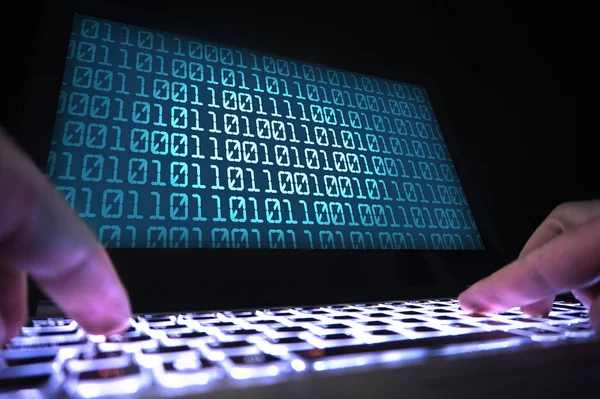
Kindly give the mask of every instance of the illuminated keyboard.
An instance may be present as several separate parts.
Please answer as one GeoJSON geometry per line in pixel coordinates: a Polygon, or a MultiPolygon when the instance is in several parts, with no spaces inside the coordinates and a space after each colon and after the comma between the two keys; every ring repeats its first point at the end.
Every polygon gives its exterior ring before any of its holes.
{"type": "Polygon", "coordinates": [[[80,397],[168,395],[209,392],[218,389],[277,382],[295,374],[320,372],[351,367],[360,367],[387,362],[399,365],[431,356],[450,355],[543,342],[574,339],[589,339],[594,337],[585,307],[576,302],[556,301],[553,310],[547,318],[528,317],[516,309],[493,315],[473,315],[461,310],[454,299],[426,300],[297,308],[169,314],[137,315],[126,332],[108,337],[88,335],[71,319],[33,319],[0,352],[0,396],[13,397],[18,391],[39,397],[80,397]]]}

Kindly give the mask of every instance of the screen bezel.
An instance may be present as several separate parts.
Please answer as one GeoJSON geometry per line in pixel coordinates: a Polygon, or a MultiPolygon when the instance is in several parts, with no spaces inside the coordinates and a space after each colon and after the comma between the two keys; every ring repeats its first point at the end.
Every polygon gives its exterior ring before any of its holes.
{"type": "MultiPolygon", "coordinates": [[[[457,138],[443,109],[443,102],[432,79],[419,72],[418,67],[407,60],[407,67],[400,69],[374,65],[368,69],[331,63],[315,57],[299,60],[422,86],[427,90],[486,249],[482,251],[427,251],[321,250],[173,249],[108,249],[109,253],[130,295],[135,312],[189,309],[212,309],[272,306],[305,305],[324,303],[358,302],[439,296],[455,296],[470,283],[494,270],[506,262],[488,213],[478,194],[466,163],[458,148],[457,138]],[[290,277],[289,268],[295,263],[299,266],[290,277]]],[[[92,5],[53,4],[47,7],[38,33],[37,54],[32,59],[31,72],[22,109],[20,129],[13,133],[41,170],[45,170],[52,132],[73,14],[78,13],[195,37],[199,39],[296,59],[292,51],[271,42],[259,34],[251,32],[237,36],[225,27],[182,20],[141,10],[92,5]]]]}

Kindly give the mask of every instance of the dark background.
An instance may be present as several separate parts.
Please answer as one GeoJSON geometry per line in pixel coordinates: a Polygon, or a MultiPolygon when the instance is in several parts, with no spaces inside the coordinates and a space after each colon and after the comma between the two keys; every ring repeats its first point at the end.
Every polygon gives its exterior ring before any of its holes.
{"type": "MultiPolygon", "coordinates": [[[[535,5],[522,3],[405,1],[376,4],[372,2],[346,3],[338,7],[299,2],[283,2],[276,6],[258,5],[242,8],[216,8],[194,2],[127,0],[95,3],[140,7],[159,14],[167,14],[218,27],[238,37],[251,36],[282,49],[282,55],[325,63],[335,67],[372,73],[391,71],[398,67],[418,70],[434,80],[464,156],[472,168],[474,182],[478,187],[509,258],[516,257],[527,238],[550,211],[561,202],[599,197],[600,183],[596,175],[594,137],[599,130],[592,122],[597,103],[595,85],[597,66],[592,28],[592,12],[581,1],[535,5]]],[[[38,2],[22,1],[13,9],[4,11],[0,38],[2,103],[0,121],[9,131],[17,130],[20,117],[18,113],[37,27],[44,11],[38,2]]]]}

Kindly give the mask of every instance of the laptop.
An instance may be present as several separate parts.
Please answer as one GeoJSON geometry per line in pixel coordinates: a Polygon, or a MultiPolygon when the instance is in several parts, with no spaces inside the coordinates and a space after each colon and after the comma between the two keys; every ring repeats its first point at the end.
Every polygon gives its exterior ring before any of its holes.
{"type": "MultiPolygon", "coordinates": [[[[186,23],[137,11],[82,6],[75,9],[48,9],[23,114],[23,125],[17,139],[107,249],[131,297],[134,314],[128,331],[108,337],[90,336],[65,315],[48,313],[47,298],[34,290],[32,318],[0,352],[0,397],[319,397],[323,396],[386,397],[399,395],[425,397],[453,394],[499,396],[511,388],[506,370],[522,371],[526,365],[573,365],[559,376],[575,378],[576,364],[599,349],[584,306],[571,297],[559,297],[547,319],[526,316],[516,308],[500,314],[470,314],[460,309],[455,296],[471,283],[507,262],[483,204],[464,161],[432,80],[410,69],[376,76],[292,56],[270,44],[248,37],[240,38],[208,25],[186,23]]],[[[547,381],[545,375],[521,374],[519,389],[547,381]]],[[[569,388],[554,374],[554,392],[569,388]]]]}

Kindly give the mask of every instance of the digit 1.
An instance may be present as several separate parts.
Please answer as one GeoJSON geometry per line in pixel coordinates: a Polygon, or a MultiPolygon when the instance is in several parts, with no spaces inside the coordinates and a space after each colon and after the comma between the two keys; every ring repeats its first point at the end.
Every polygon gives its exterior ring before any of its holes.
{"type": "Polygon", "coordinates": [[[268,113],[264,112],[263,107],[262,99],[260,96],[256,95],[252,96],[257,99],[259,108],[259,110],[255,112],[260,115],[265,115],[268,113]]]}
{"type": "Polygon", "coordinates": [[[126,230],[131,231],[131,248],[135,248],[136,246],[136,238],[137,232],[134,226],[126,226],[126,230]]]}
{"type": "Polygon", "coordinates": [[[429,203],[429,202],[426,198],[423,191],[421,184],[417,183],[414,183],[417,187],[422,197],[422,198],[421,202],[424,203],[429,203]]]}
{"type": "Polygon", "coordinates": [[[115,41],[111,39],[112,28],[111,24],[107,23],[103,23],[103,27],[104,25],[106,28],[106,36],[100,40],[111,43],[115,43],[115,41]]]}
{"type": "Polygon", "coordinates": [[[112,160],[114,165],[112,178],[108,178],[107,181],[109,183],[123,183],[123,179],[118,179],[118,167],[119,159],[115,156],[109,156],[109,160],[112,160]]]}
{"type": "Polygon", "coordinates": [[[314,222],[310,220],[310,218],[307,203],[305,200],[299,200],[299,203],[303,205],[304,211],[305,219],[302,223],[302,224],[307,225],[313,225],[314,223],[314,222]]]}
{"type": "Polygon", "coordinates": [[[207,67],[210,71],[210,79],[206,81],[208,82],[206,83],[214,84],[218,84],[218,83],[214,78],[214,67],[211,65],[206,65],[205,63],[206,69],[207,67]]]}
{"type": "Polygon", "coordinates": [[[131,94],[129,92],[125,90],[126,84],[126,76],[125,74],[121,72],[117,72],[117,77],[118,75],[121,79],[121,84],[119,89],[115,90],[115,93],[120,94],[127,95],[131,94]]]}
{"type": "Polygon", "coordinates": [[[403,163],[401,159],[396,159],[396,160],[400,166],[402,173],[401,177],[406,178],[410,177],[406,174],[406,172],[403,163]]]}
{"type": "Polygon", "coordinates": [[[285,79],[280,79],[280,81],[282,84],[283,89],[282,96],[285,97],[293,97],[289,92],[287,82],[285,79]]]}
{"type": "Polygon", "coordinates": [[[418,235],[420,238],[421,236],[425,245],[425,249],[429,249],[429,247],[427,241],[427,236],[423,233],[418,233],[418,235]]]}
{"type": "Polygon", "coordinates": [[[414,156],[411,152],[406,139],[403,138],[399,140],[405,144],[406,152],[407,156],[412,157],[414,156]]]}
{"type": "Polygon", "coordinates": [[[249,118],[245,116],[240,116],[240,117],[244,122],[246,129],[246,133],[245,131],[242,135],[245,137],[254,137],[254,135],[250,132],[249,123],[249,118]]]}
{"type": "Polygon", "coordinates": [[[396,201],[400,201],[403,202],[406,201],[402,198],[401,193],[399,189],[398,183],[396,181],[392,180],[391,182],[395,187],[397,192],[397,196],[396,201]]]}
{"type": "Polygon", "coordinates": [[[122,45],[129,46],[133,46],[133,45],[130,41],[130,35],[131,33],[129,28],[124,26],[121,26],[122,29],[125,30],[125,40],[120,43],[122,45]]]}
{"type": "Polygon", "coordinates": [[[208,114],[212,116],[213,124],[212,128],[208,130],[210,131],[208,132],[215,133],[221,133],[221,132],[217,127],[216,117],[216,113],[212,111],[208,111],[208,114]]]}
{"type": "Polygon", "coordinates": [[[432,185],[431,184],[427,184],[425,185],[429,188],[433,198],[432,203],[435,204],[440,204],[440,201],[438,200],[437,199],[432,185]]]}
{"type": "Polygon", "coordinates": [[[282,200],[288,207],[288,215],[289,219],[286,222],[286,224],[296,224],[299,223],[295,220],[294,219],[292,213],[292,208],[291,203],[288,199],[284,199],[282,200]]]}
{"type": "Polygon", "coordinates": [[[308,236],[310,249],[314,249],[312,233],[308,230],[304,230],[303,232],[308,236]]]}
{"type": "Polygon", "coordinates": [[[246,86],[245,81],[245,76],[243,72],[244,71],[237,71],[240,76],[241,83],[239,86],[239,88],[245,90],[249,90],[249,87],[246,86]]]}
{"type": "Polygon", "coordinates": [[[220,179],[218,166],[214,165],[210,165],[211,168],[215,170],[215,185],[211,186],[212,189],[223,190],[226,188],[220,184],[220,179]]]}
{"type": "Polygon", "coordinates": [[[290,142],[294,143],[298,143],[301,141],[297,140],[295,133],[295,129],[293,124],[289,122],[287,122],[286,125],[290,126],[292,138],[291,137],[290,142]]]}
{"type": "Polygon", "coordinates": [[[429,228],[434,228],[438,227],[433,223],[429,209],[425,208],[427,207],[422,207],[422,210],[426,213],[429,218],[429,228]]]}
{"type": "Polygon", "coordinates": [[[297,66],[295,62],[290,62],[290,64],[293,68],[294,72],[292,77],[298,79],[302,77],[299,75],[297,66]]]}
{"type": "Polygon", "coordinates": [[[123,60],[122,64],[118,65],[119,68],[130,70],[132,69],[132,67],[128,65],[128,53],[126,49],[120,49],[120,50],[123,54],[123,60]]]}
{"type": "Polygon", "coordinates": [[[368,175],[372,175],[374,173],[370,171],[369,168],[368,162],[365,155],[363,154],[359,154],[358,156],[363,159],[365,167],[365,169],[364,173],[368,175]]]}
{"type": "Polygon", "coordinates": [[[150,194],[156,198],[155,215],[148,217],[152,220],[165,220],[165,216],[161,216],[160,213],[160,194],[157,192],[151,192],[150,194]]]}
{"type": "Polygon", "coordinates": [[[212,160],[222,161],[224,159],[218,155],[218,143],[217,139],[213,137],[209,137],[209,141],[210,139],[214,144],[214,155],[210,156],[209,158],[212,160]]]}
{"type": "Polygon", "coordinates": [[[331,171],[334,169],[329,166],[327,154],[324,150],[319,150],[323,155],[325,162],[325,168],[324,166],[323,170],[327,171],[331,171]]]}
{"type": "Polygon", "coordinates": [[[160,40],[160,44],[158,50],[157,48],[157,52],[164,53],[168,53],[168,52],[165,48],[165,39],[164,35],[156,33],[156,34],[160,40]]]}
{"type": "Polygon", "coordinates": [[[323,103],[326,104],[331,104],[331,101],[328,100],[327,93],[326,89],[322,86],[318,86],[322,89],[323,95],[323,103]]]}
{"type": "Polygon", "coordinates": [[[142,216],[138,214],[138,208],[139,194],[137,191],[133,190],[129,190],[128,193],[133,195],[133,212],[132,214],[127,216],[127,219],[143,219],[143,217],[142,216]]]}
{"type": "Polygon", "coordinates": [[[337,108],[336,109],[340,116],[341,121],[340,126],[341,127],[349,127],[349,126],[345,121],[344,113],[343,113],[341,109],[337,108]]]}
{"type": "Polygon", "coordinates": [[[211,102],[207,105],[210,107],[216,108],[220,108],[220,107],[216,102],[216,96],[215,89],[211,87],[207,87],[207,90],[209,90],[211,94],[211,102]]]}
{"type": "Polygon", "coordinates": [[[377,180],[382,184],[385,195],[383,199],[386,200],[393,200],[391,199],[393,198],[389,197],[386,184],[382,179],[377,180]]]}
{"type": "Polygon", "coordinates": [[[336,231],[335,234],[337,234],[340,238],[341,243],[341,247],[342,249],[346,249],[345,247],[344,236],[342,232],[340,231],[336,231]]]}
{"type": "Polygon", "coordinates": [[[264,148],[265,157],[265,161],[260,162],[264,165],[273,165],[273,162],[269,161],[268,148],[266,144],[264,143],[259,143],[259,145],[263,148],[264,148]]]}
{"type": "Polygon", "coordinates": [[[201,229],[197,227],[193,227],[192,230],[193,231],[198,233],[198,248],[202,248],[202,231],[201,229]]]}
{"type": "MultiPolygon", "coordinates": [[[[199,101],[199,88],[198,86],[194,84],[190,84],[190,87],[192,87],[194,94],[194,100],[192,101],[191,102],[192,105],[202,106],[204,104],[200,102],[199,101]]],[[[214,101],[214,95],[213,97],[213,103],[214,101]]]]}
{"type": "MultiPolygon", "coordinates": [[[[248,197],[249,201],[253,203],[254,209],[254,218],[249,221],[252,223],[264,223],[264,220],[259,218],[258,211],[258,204],[256,198],[252,197],[248,197]]],[[[258,235],[260,241],[260,234],[259,236],[258,235]]]]}
{"type": "Polygon", "coordinates": [[[363,145],[361,135],[360,136],[359,132],[354,132],[358,140],[359,146],[358,150],[359,149],[361,151],[366,151],[366,149],[363,145]]]}
{"type": "Polygon", "coordinates": [[[348,85],[345,74],[343,72],[339,72],[339,74],[340,74],[343,81],[342,87],[346,88],[350,88],[351,86],[348,85]]]}
{"type": "Polygon", "coordinates": [[[273,103],[274,111],[275,112],[271,113],[271,116],[277,117],[281,117],[282,115],[278,113],[278,111],[276,101],[274,98],[270,97],[269,98],[272,102],[273,103]]]}
{"type": "Polygon", "coordinates": [[[157,75],[165,76],[169,76],[168,75],[165,71],[164,73],[164,67],[165,61],[163,56],[157,55],[156,56],[156,57],[159,61],[159,67],[157,71],[156,72],[157,75]]]}
{"type": "Polygon", "coordinates": [[[152,163],[157,165],[156,181],[151,182],[151,185],[156,186],[166,186],[166,183],[161,181],[161,162],[158,160],[151,160],[152,163]]]}
{"type": "Polygon", "coordinates": [[[215,199],[217,207],[217,217],[213,218],[213,221],[216,222],[226,222],[226,219],[222,217],[221,205],[221,201],[220,197],[216,195],[212,195],[211,198],[215,199]]]}
{"type": "Polygon", "coordinates": [[[207,218],[202,216],[202,209],[201,196],[198,194],[192,194],[192,198],[194,198],[198,201],[197,202],[198,215],[192,218],[193,221],[205,221],[208,219],[207,218]]]}
{"type": "Polygon", "coordinates": [[[303,166],[299,161],[299,153],[297,148],[293,146],[290,146],[291,150],[295,153],[296,157],[296,161],[294,165],[292,165],[296,168],[304,168],[304,164],[303,166]]]}
{"type": "Polygon", "coordinates": [[[199,136],[195,135],[191,135],[190,137],[195,140],[195,153],[190,156],[193,158],[199,159],[203,159],[206,157],[205,156],[201,154],[200,147],[200,140],[199,136]]]}
{"type": "Polygon", "coordinates": [[[163,127],[167,126],[167,124],[163,122],[163,108],[162,104],[155,103],[154,106],[157,107],[158,111],[158,117],[156,122],[153,122],[154,125],[163,127]]]}
{"type": "Polygon", "coordinates": [[[287,232],[291,235],[292,239],[293,247],[295,249],[297,249],[296,238],[295,232],[292,230],[287,230],[287,232]]]}
{"type": "Polygon", "coordinates": [[[276,192],[272,187],[272,182],[271,173],[269,170],[265,169],[263,169],[263,171],[267,176],[269,188],[264,191],[267,193],[276,193],[276,192]]]}
{"type": "Polygon", "coordinates": [[[371,232],[365,232],[364,234],[368,236],[370,238],[371,244],[371,248],[375,248],[373,236],[371,232]]]}
{"type": "Polygon", "coordinates": [[[257,248],[261,248],[261,246],[260,231],[257,229],[251,229],[251,232],[255,234],[256,234],[257,242],[257,248]]]}
{"type": "Polygon", "coordinates": [[[422,177],[417,174],[416,168],[413,161],[409,160],[406,161],[412,166],[413,170],[413,177],[411,177],[415,179],[419,179],[422,177]]]}
{"type": "Polygon", "coordinates": [[[255,77],[256,85],[256,86],[253,90],[257,92],[263,92],[265,91],[261,89],[260,84],[260,79],[258,75],[256,74],[252,74],[253,77],[255,77]]]}
{"type": "Polygon", "coordinates": [[[84,218],[92,218],[96,217],[96,214],[91,212],[91,204],[92,190],[88,188],[81,188],[81,189],[85,194],[86,192],[86,200],[85,211],[81,213],[79,213],[79,217],[84,218]]]}
{"type": "Polygon", "coordinates": [[[184,54],[182,51],[182,42],[180,38],[176,37],[172,38],[176,41],[177,45],[177,50],[174,54],[177,56],[184,56],[184,54]]]}
{"type": "Polygon", "coordinates": [[[257,58],[255,54],[251,53],[249,54],[253,61],[253,65],[251,69],[255,71],[259,71],[261,70],[258,66],[257,58]]]}
{"type": "Polygon", "coordinates": [[[65,167],[65,172],[63,175],[59,176],[59,179],[64,180],[73,180],[77,179],[75,177],[71,175],[72,155],[72,154],[67,152],[63,152],[62,155],[66,156],[67,160],[66,169],[65,167]]]}
{"type": "Polygon", "coordinates": [[[355,220],[352,207],[350,203],[344,203],[344,205],[348,207],[350,213],[351,221],[348,225],[351,226],[357,226],[359,225],[355,220]]]}
{"type": "Polygon", "coordinates": [[[103,61],[99,62],[99,65],[108,66],[112,66],[112,64],[108,62],[108,58],[109,50],[108,46],[104,45],[100,45],[100,49],[101,47],[104,51],[104,57],[103,61]]]}
{"type": "Polygon", "coordinates": [[[239,50],[235,50],[235,54],[238,55],[239,59],[239,61],[237,65],[237,67],[246,69],[247,67],[244,63],[243,59],[243,55],[239,50]]]}
{"type": "Polygon", "coordinates": [[[287,113],[286,118],[291,119],[296,119],[296,118],[293,114],[291,110],[291,104],[289,100],[285,100],[285,98],[283,101],[285,105],[286,103],[287,109],[287,113]]]}
{"type": "Polygon", "coordinates": [[[392,127],[391,122],[389,118],[390,117],[384,116],[383,119],[387,122],[388,126],[388,133],[392,134],[396,134],[397,133],[392,127]]]}
{"type": "Polygon", "coordinates": [[[404,217],[405,222],[404,225],[405,228],[412,228],[413,226],[413,225],[409,223],[409,218],[408,220],[406,212],[403,206],[398,206],[398,207],[402,213],[402,214],[404,217]]]}
{"type": "Polygon", "coordinates": [[[374,130],[370,127],[369,122],[367,115],[363,112],[360,112],[361,116],[362,115],[365,122],[365,130],[371,131],[374,130]]]}
{"type": "Polygon", "coordinates": [[[324,196],[319,187],[318,180],[317,176],[313,173],[310,173],[309,176],[310,176],[314,179],[316,191],[314,193],[315,196],[324,196]]]}
{"type": "Polygon", "coordinates": [[[114,121],[127,122],[127,119],[123,117],[123,113],[124,103],[123,99],[119,98],[115,98],[114,100],[119,104],[118,116],[117,116],[112,119],[116,120],[114,121]]]}
{"type": "Polygon", "coordinates": [[[390,154],[390,152],[387,148],[387,146],[386,141],[384,137],[380,135],[378,135],[382,144],[383,149],[382,153],[385,154],[390,154]]]}
{"type": "Polygon", "coordinates": [[[311,120],[307,118],[306,115],[304,104],[300,102],[298,102],[296,103],[300,106],[302,113],[302,117],[299,119],[302,121],[309,121],[311,120]]]}
{"type": "Polygon", "coordinates": [[[203,189],[207,187],[201,183],[201,178],[200,165],[196,163],[191,163],[192,167],[196,169],[196,183],[192,185],[192,188],[203,189]]]}
{"type": "Polygon", "coordinates": [[[199,126],[199,122],[200,116],[199,110],[195,109],[196,108],[191,108],[191,111],[194,113],[195,117],[195,122],[194,126],[191,127],[191,130],[200,131],[204,131],[204,129],[199,126]]]}
{"type": "Polygon", "coordinates": [[[332,128],[329,128],[327,129],[331,131],[334,143],[332,145],[333,148],[341,148],[341,145],[339,145],[337,139],[336,135],[336,131],[332,128]]]}
{"type": "Polygon", "coordinates": [[[260,192],[260,190],[256,188],[255,181],[255,173],[253,169],[251,168],[246,168],[245,170],[249,172],[251,180],[251,187],[247,190],[250,192],[260,192]]]}
{"type": "Polygon", "coordinates": [[[302,90],[301,86],[299,82],[294,81],[293,83],[296,85],[298,93],[296,97],[297,99],[304,100],[307,98],[302,95],[302,90]]]}
{"type": "Polygon", "coordinates": [[[390,226],[390,227],[394,228],[401,227],[399,226],[401,225],[397,224],[393,210],[391,206],[389,205],[385,205],[385,206],[389,211],[392,219],[392,223],[390,226]]]}
{"type": "Polygon", "coordinates": [[[304,129],[306,133],[306,139],[304,143],[313,145],[316,143],[312,142],[312,141],[310,137],[310,132],[308,126],[304,124],[302,124],[301,127],[304,128],[304,129]]]}
{"type": "Polygon", "coordinates": [[[352,181],[353,179],[356,183],[359,193],[359,195],[355,198],[360,199],[366,199],[366,196],[364,196],[362,190],[359,179],[356,177],[352,177],[352,181]]]}
{"type": "Polygon", "coordinates": [[[116,141],[114,146],[110,147],[110,150],[117,151],[125,151],[125,147],[124,149],[121,145],[121,128],[118,126],[113,126],[113,130],[114,128],[117,132],[116,133],[116,141]]]}

